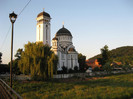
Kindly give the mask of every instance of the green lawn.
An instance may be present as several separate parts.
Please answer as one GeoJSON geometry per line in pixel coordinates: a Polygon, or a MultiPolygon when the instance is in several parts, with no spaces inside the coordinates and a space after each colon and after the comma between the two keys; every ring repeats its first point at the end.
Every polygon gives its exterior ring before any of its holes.
{"type": "Polygon", "coordinates": [[[123,74],[119,75],[109,76],[98,78],[94,78],[82,80],[77,78],[69,79],[65,79],[57,81],[45,82],[39,81],[41,82],[33,81],[26,81],[24,82],[20,81],[16,81],[13,86],[15,91],[19,93],[24,99],[131,99],[133,96],[133,74],[123,74]]]}

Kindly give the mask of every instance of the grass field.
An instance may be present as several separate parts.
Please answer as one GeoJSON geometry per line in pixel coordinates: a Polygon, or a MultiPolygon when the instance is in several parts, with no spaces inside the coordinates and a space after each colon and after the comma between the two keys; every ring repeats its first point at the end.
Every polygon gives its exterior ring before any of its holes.
{"type": "Polygon", "coordinates": [[[14,82],[14,87],[13,85],[14,90],[20,94],[24,99],[131,99],[133,96],[133,74],[122,74],[120,75],[109,76],[103,77],[96,77],[83,79],[77,78],[65,79],[61,79],[57,81],[41,82],[43,81],[18,81],[14,82]]]}

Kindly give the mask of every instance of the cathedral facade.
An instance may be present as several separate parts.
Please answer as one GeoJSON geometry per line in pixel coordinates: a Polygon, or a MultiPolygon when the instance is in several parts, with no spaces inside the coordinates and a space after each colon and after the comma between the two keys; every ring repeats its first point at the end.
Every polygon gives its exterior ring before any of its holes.
{"type": "Polygon", "coordinates": [[[47,45],[51,46],[51,50],[57,55],[58,55],[58,68],[56,69],[61,70],[62,70],[63,65],[64,66],[68,68],[66,69],[73,69],[73,71],[75,66],[76,68],[76,65],[79,69],[78,56],[78,52],[76,51],[74,46],[72,42],[72,37],[73,39],[71,32],[63,26],[61,29],[59,29],[55,35],[55,36],[52,40],[52,47],[51,45],[51,41],[50,24],[50,20],[51,18],[49,14],[43,11],[39,14],[38,15],[36,19],[37,21],[37,27],[36,38],[36,42],[43,42],[45,44],[49,44],[47,45]]]}

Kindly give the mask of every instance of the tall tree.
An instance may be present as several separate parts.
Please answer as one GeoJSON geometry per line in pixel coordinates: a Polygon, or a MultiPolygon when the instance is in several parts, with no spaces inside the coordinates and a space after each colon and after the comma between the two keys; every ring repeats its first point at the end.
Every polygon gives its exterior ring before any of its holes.
{"type": "Polygon", "coordinates": [[[49,78],[53,78],[53,73],[56,74],[57,74],[57,68],[58,58],[56,54],[55,56],[54,52],[51,56],[50,58],[49,56],[48,67],[48,76],[49,78]]]}
{"type": "Polygon", "coordinates": [[[52,49],[47,45],[42,44],[44,43],[33,43],[27,42],[29,43],[24,46],[25,48],[26,49],[22,52],[21,57],[21,59],[19,61],[19,66],[21,71],[26,74],[31,74],[31,75],[33,78],[37,76],[38,77],[40,77],[44,79],[52,77],[54,69],[54,67],[55,69],[57,65],[57,60],[56,62],[54,61],[58,59],[55,59],[56,56],[55,55],[50,49],[52,49]]]}
{"type": "Polygon", "coordinates": [[[2,53],[0,51],[0,65],[2,62],[2,53]]]}
{"type": "Polygon", "coordinates": [[[110,61],[110,53],[107,45],[106,45],[101,49],[101,53],[102,57],[100,58],[98,58],[98,60],[99,64],[103,66],[109,61],[110,61]]]}
{"type": "MultiPolygon", "coordinates": [[[[14,74],[20,74],[21,73],[18,65],[18,61],[21,59],[21,55],[23,51],[24,50],[19,48],[16,53],[15,56],[16,58],[17,59],[13,60],[12,70],[14,74]]],[[[9,68],[10,66],[10,61],[8,64],[9,68]]]]}
{"type": "Polygon", "coordinates": [[[80,71],[84,71],[86,67],[86,56],[85,56],[80,53],[79,52],[78,57],[79,67],[80,71]]]}
{"type": "Polygon", "coordinates": [[[17,54],[16,52],[15,57],[17,57],[17,59],[20,59],[21,57],[21,55],[23,51],[24,50],[19,48],[17,51],[17,54]]]}

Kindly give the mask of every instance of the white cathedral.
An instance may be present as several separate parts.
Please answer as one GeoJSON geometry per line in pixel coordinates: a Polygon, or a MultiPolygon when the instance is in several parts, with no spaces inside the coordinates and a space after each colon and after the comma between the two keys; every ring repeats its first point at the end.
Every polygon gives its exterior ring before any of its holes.
{"type": "Polygon", "coordinates": [[[52,47],[51,44],[51,39],[50,22],[51,18],[49,14],[44,11],[39,14],[38,15],[36,19],[37,21],[36,42],[43,42],[45,44],[49,44],[47,45],[51,46],[51,50],[57,55],[58,55],[59,60],[58,63],[58,68],[56,69],[61,70],[62,70],[63,65],[64,66],[68,68],[66,69],[74,69],[75,65],[76,66],[79,68],[78,58],[78,54],[74,47],[72,41],[72,37],[73,39],[71,32],[63,26],[61,29],[59,29],[55,35],[55,36],[52,40],[52,47]]]}

